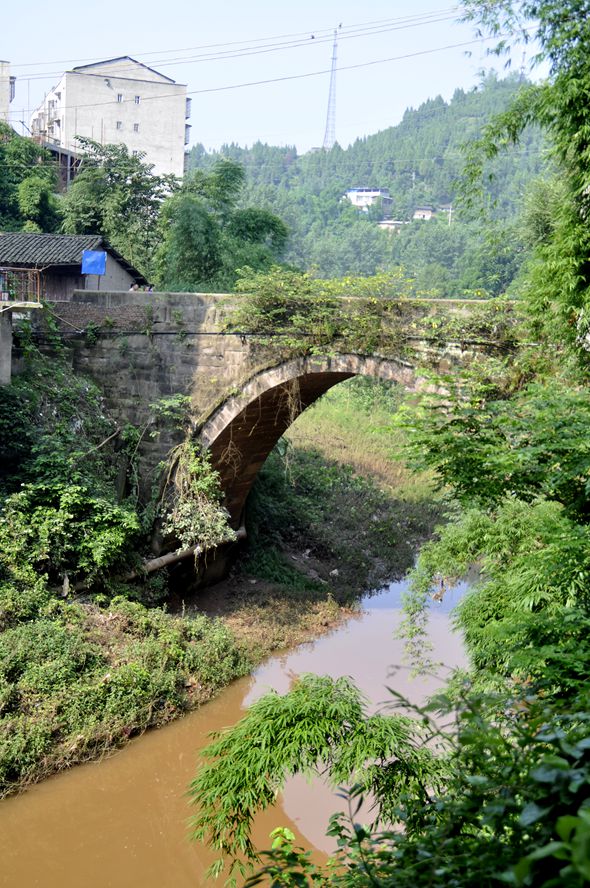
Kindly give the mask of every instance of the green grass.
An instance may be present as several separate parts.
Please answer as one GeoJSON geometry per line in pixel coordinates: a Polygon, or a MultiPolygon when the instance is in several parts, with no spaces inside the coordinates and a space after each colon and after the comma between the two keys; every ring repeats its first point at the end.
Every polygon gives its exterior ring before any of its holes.
{"type": "Polygon", "coordinates": [[[393,416],[405,396],[405,390],[396,385],[363,377],[355,377],[336,386],[303,413],[289,429],[286,437],[297,448],[312,448],[323,454],[328,460],[352,467],[357,474],[371,479],[377,486],[403,500],[418,502],[432,500],[434,493],[431,475],[409,470],[404,463],[402,433],[393,426],[393,416]]]}
{"type": "Polygon", "coordinates": [[[307,589],[310,598],[329,591],[340,603],[350,603],[365,591],[404,574],[412,564],[417,546],[432,533],[434,524],[440,517],[440,503],[436,500],[428,477],[411,475],[401,461],[399,440],[392,428],[392,415],[401,400],[398,390],[385,384],[360,379],[338,386],[296,421],[289,431],[286,445],[276,449],[266,462],[248,503],[249,554],[244,566],[251,575],[276,583],[289,592],[307,589]]]}

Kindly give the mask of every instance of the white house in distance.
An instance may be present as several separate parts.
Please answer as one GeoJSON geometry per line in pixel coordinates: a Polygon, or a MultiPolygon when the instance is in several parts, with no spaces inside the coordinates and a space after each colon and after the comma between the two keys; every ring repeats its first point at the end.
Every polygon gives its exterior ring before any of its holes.
{"type": "Polygon", "coordinates": [[[414,220],[427,221],[434,218],[436,215],[436,209],[432,206],[427,205],[425,206],[420,206],[415,208],[412,218],[414,220]]]}
{"type": "Polygon", "coordinates": [[[352,205],[363,212],[367,212],[369,207],[380,200],[384,213],[390,208],[393,202],[388,189],[364,188],[354,188],[347,191],[344,197],[350,201],[352,205]]]}
{"type": "Polygon", "coordinates": [[[190,101],[186,95],[187,87],[129,57],[125,56],[76,67],[64,73],[59,83],[48,92],[43,103],[32,115],[30,126],[33,137],[49,147],[60,148],[73,152],[80,151],[77,136],[87,137],[102,144],[125,144],[131,153],[145,152],[145,162],[153,165],[155,174],[161,175],[170,173],[180,177],[184,171],[184,157],[190,126],[186,122],[190,115],[190,101]]]}

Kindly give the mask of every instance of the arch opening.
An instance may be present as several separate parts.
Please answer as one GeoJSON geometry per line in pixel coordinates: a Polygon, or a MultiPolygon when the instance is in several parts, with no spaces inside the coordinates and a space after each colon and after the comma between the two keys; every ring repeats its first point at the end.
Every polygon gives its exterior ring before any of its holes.
{"type": "Polygon", "coordinates": [[[248,381],[239,394],[230,398],[213,413],[200,430],[201,440],[210,453],[212,465],[219,473],[231,524],[237,528],[241,523],[248,494],[260,469],[280,438],[301,413],[335,385],[354,376],[366,376],[395,382],[409,389],[414,389],[417,381],[413,366],[401,361],[355,355],[339,355],[323,358],[300,358],[256,374],[248,381]]]}

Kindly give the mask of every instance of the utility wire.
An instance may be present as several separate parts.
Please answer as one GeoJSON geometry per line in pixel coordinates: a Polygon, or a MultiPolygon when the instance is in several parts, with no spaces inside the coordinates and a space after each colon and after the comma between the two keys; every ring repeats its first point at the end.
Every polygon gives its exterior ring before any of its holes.
{"type": "MultiPolygon", "coordinates": [[[[413,157],[389,157],[382,159],[354,161],[354,159],[330,160],[325,171],[328,175],[336,166],[344,171],[339,174],[344,175],[349,171],[352,175],[360,168],[364,167],[369,168],[377,167],[379,175],[395,174],[395,170],[382,169],[388,165],[405,165],[426,162],[437,163],[443,165],[463,159],[464,155],[457,150],[443,155],[436,155],[413,157]]],[[[29,169],[32,173],[39,168],[54,169],[57,162],[52,160],[38,162],[31,165],[18,161],[5,161],[1,166],[18,169],[29,169]]],[[[519,150],[519,146],[515,145],[507,149],[521,157],[539,157],[547,152],[545,147],[533,150],[526,148],[519,150]]],[[[208,154],[214,159],[216,155],[222,158],[227,157],[222,150],[208,154]]],[[[314,175],[321,175],[324,170],[314,171],[314,175]]],[[[252,183],[246,182],[246,186],[250,184],[257,185],[256,181],[252,183]]],[[[298,155],[298,160],[307,155],[298,155]]],[[[246,166],[246,175],[251,171],[246,166]]],[[[202,167],[196,167],[193,169],[205,169],[202,167]]],[[[264,185],[273,184],[263,182],[264,185]]]]}
{"type": "MultiPolygon", "coordinates": [[[[185,96],[192,96],[216,93],[258,86],[310,78],[330,73],[331,68],[297,74],[295,74],[257,80],[187,91],[185,96]]],[[[352,64],[339,66],[338,71],[354,70],[428,55],[439,52],[471,46],[482,43],[481,38],[417,51],[396,56],[352,64]]],[[[70,106],[70,110],[93,107],[101,107],[113,105],[135,104],[135,98],[129,98],[118,102],[116,98],[102,102],[82,103],[70,106]]],[[[168,98],[178,97],[178,93],[164,93],[158,96],[150,96],[142,97],[142,102],[155,101],[168,98]]],[[[493,35],[486,40],[498,39],[497,35],[493,35]]],[[[30,113],[33,109],[23,109],[30,113]]]]}
{"type": "MultiPolygon", "coordinates": [[[[310,47],[310,39],[308,36],[304,41],[265,47],[258,47],[200,56],[195,57],[191,56],[168,59],[156,60],[152,63],[160,68],[166,68],[181,65],[189,65],[215,61],[224,61],[294,49],[310,47]]],[[[357,39],[361,37],[370,37],[402,30],[427,24],[434,24],[454,21],[457,16],[453,15],[414,23],[410,25],[398,26],[393,26],[369,32],[351,34],[339,36],[339,40],[357,39]]],[[[54,71],[47,73],[37,73],[26,76],[20,76],[18,81],[25,82],[61,78],[65,72],[61,71],[54,71]]],[[[125,79],[127,74],[137,73],[137,68],[135,64],[121,65],[110,77],[125,79]]],[[[334,39],[328,36],[319,38],[314,36],[314,45],[329,43],[334,39]]],[[[73,73],[93,73],[82,70],[73,73]]],[[[106,72],[97,76],[109,76],[106,72]]]]}
{"type": "MultiPolygon", "coordinates": [[[[169,59],[156,60],[152,63],[164,68],[169,67],[215,61],[222,61],[252,56],[258,56],[274,52],[305,47],[310,48],[310,36],[304,40],[261,47],[254,47],[238,50],[234,50],[197,56],[188,56],[169,59]]],[[[435,24],[455,20],[456,16],[439,17],[404,25],[397,25],[374,30],[343,35],[339,35],[339,40],[347,40],[373,36],[430,24],[435,24]]],[[[19,78],[26,82],[35,80],[52,79],[63,73],[58,71],[47,73],[38,73],[19,78]]],[[[117,72],[113,72],[112,77],[117,78],[123,72],[123,79],[126,72],[136,72],[136,65],[129,64],[120,66],[117,72]]],[[[318,44],[330,43],[333,38],[328,36],[318,38],[313,35],[312,39],[318,44]]]]}
{"type": "MultiPolygon", "coordinates": [[[[308,44],[311,35],[317,40],[331,39],[333,27],[322,29],[316,29],[312,28],[305,31],[279,35],[263,38],[252,38],[245,40],[222,43],[216,43],[176,49],[135,52],[129,53],[133,56],[160,56],[183,52],[193,52],[201,50],[215,49],[221,51],[229,47],[244,47],[254,49],[258,44],[262,48],[271,41],[287,40],[287,44],[293,38],[297,38],[308,44]]],[[[434,17],[452,14],[456,16],[457,6],[411,16],[405,16],[397,18],[390,18],[358,23],[340,28],[341,33],[345,34],[356,30],[360,31],[381,26],[409,24],[434,17]]],[[[74,62],[97,62],[102,61],[95,57],[81,59],[67,59],[42,62],[19,63],[11,65],[12,68],[31,67],[37,67],[43,64],[66,64],[74,62]]],[[[149,64],[157,64],[157,59],[149,64]]],[[[53,76],[53,72],[47,72],[49,76],[53,76]]]]}

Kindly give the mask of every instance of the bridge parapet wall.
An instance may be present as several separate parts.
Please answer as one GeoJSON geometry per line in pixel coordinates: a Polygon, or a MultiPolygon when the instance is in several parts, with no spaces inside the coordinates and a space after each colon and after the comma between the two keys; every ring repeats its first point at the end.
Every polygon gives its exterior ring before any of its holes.
{"type": "MultiPolygon", "coordinates": [[[[230,331],[232,312],[249,296],[218,294],[76,291],[70,301],[48,304],[60,332],[72,347],[74,367],[97,380],[103,390],[110,409],[138,425],[145,421],[150,404],[163,397],[178,394],[189,395],[195,424],[205,419],[232,390],[245,384],[254,373],[295,357],[292,344],[282,335],[266,337],[247,330],[230,331]]],[[[344,341],[329,342],[324,352],[374,354],[384,357],[404,357],[413,364],[421,363],[442,370],[467,360],[469,354],[491,348],[489,328],[485,342],[473,315],[482,309],[482,302],[453,300],[368,300],[357,297],[341,298],[342,312],[362,320],[373,314],[373,328],[364,348],[364,334],[357,336],[352,323],[352,334],[344,341]]],[[[309,340],[309,353],[322,354],[324,348],[309,340]]],[[[307,342],[303,341],[301,355],[307,351],[307,342]]],[[[40,312],[34,322],[42,323],[40,312]]]]}

